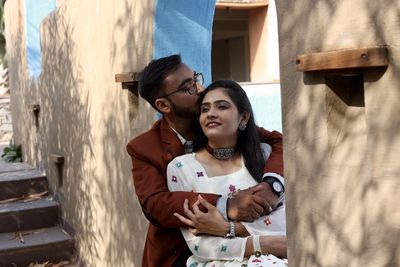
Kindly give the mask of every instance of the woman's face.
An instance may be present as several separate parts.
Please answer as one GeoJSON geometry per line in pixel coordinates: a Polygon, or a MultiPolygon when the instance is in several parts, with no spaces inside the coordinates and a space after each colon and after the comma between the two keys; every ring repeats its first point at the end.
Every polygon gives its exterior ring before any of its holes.
{"type": "Polygon", "coordinates": [[[235,146],[238,134],[238,128],[243,119],[243,116],[239,114],[238,110],[234,103],[225,91],[225,88],[216,88],[205,95],[201,105],[201,111],[199,120],[202,130],[209,140],[210,144],[216,142],[219,145],[235,146]]]}

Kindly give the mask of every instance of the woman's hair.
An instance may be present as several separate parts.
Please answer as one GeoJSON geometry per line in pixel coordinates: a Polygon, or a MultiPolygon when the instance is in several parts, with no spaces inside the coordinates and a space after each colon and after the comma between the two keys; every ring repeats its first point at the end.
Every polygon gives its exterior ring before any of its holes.
{"type": "MultiPolygon", "coordinates": [[[[243,88],[236,82],[232,80],[217,80],[210,84],[206,89],[203,98],[208,93],[218,88],[222,88],[233,102],[240,114],[247,112],[250,114],[245,130],[239,130],[239,133],[236,148],[244,157],[245,165],[250,173],[256,181],[261,182],[262,178],[264,163],[265,162],[263,158],[260,146],[260,140],[258,132],[258,127],[256,126],[252,109],[250,102],[243,88]]],[[[195,151],[203,147],[207,144],[208,140],[201,129],[200,125],[198,124],[195,131],[194,148],[195,151]]]]}

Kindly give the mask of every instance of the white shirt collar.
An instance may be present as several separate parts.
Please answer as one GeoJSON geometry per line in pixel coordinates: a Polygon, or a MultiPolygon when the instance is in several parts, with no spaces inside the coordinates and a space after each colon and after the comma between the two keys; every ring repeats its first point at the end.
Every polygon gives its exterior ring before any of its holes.
{"type": "Polygon", "coordinates": [[[178,132],[173,128],[170,126],[170,127],[177,135],[182,144],[184,144],[187,140],[178,132]]]}

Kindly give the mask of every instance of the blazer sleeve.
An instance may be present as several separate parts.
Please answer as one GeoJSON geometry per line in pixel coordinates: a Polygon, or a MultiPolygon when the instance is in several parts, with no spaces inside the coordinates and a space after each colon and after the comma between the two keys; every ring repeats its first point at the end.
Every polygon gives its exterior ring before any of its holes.
{"type": "MultiPolygon", "coordinates": [[[[131,157],[132,163],[132,171],[135,190],[145,216],[153,224],[158,227],[167,228],[177,228],[186,226],[172,214],[176,212],[180,214],[184,214],[183,207],[184,200],[188,198],[190,206],[198,200],[198,193],[190,192],[171,192],[168,190],[167,181],[162,169],[158,166],[142,153],[136,151],[133,147],[128,145],[127,150],[131,157]]],[[[204,198],[213,205],[215,205],[219,195],[211,194],[201,194],[203,198],[204,198]]]]}
{"type": "Polygon", "coordinates": [[[278,174],[283,177],[284,176],[283,161],[283,141],[282,134],[276,131],[271,132],[259,126],[258,130],[260,138],[260,141],[266,143],[270,145],[272,149],[272,151],[268,159],[266,160],[264,168],[264,173],[274,173],[278,174]]]}

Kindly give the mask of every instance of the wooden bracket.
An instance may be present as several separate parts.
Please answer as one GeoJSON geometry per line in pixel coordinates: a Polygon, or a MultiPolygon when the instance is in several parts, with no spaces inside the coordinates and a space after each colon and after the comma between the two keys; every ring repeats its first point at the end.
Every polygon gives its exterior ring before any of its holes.
{"type": "Polygon", "coordinates": [[[56,154],[54,154],[50,153],[49,156],[50,160],[52,160],[55,164],[60,165],[62,165],[64,162],[64,156],[56,154]]]}
{"type": "Polygon", "coordinates": [[[65,161],[64,156],[57,154],[50,153],[48,156],[49,156],[49,159],[55,163],[56,170],[57,172],[58,182],[59,186],[62,186],[63,184],[63,166],[65,161]]]}
{"type": "Polygon", "coordinates": [[[382,46],[376,47],[350,49],[333,51],[316,53],[305,54],[297,56],[296,61],[296,67],[297,71],[309,72],[333,70],[345,70],[357,68],[383,67],[388,66],[388,51],[386,46],[382,46]]]}
{"type": "Polygon", "coordinates": [[[119,83],[118,82],[122,83],[122,89],[128,89],[129,91],[137,96],[138,96],[138,87],[139,73],[137,72],[127,72],[129,73],[115,74],[115,82],[119,83]]]}

